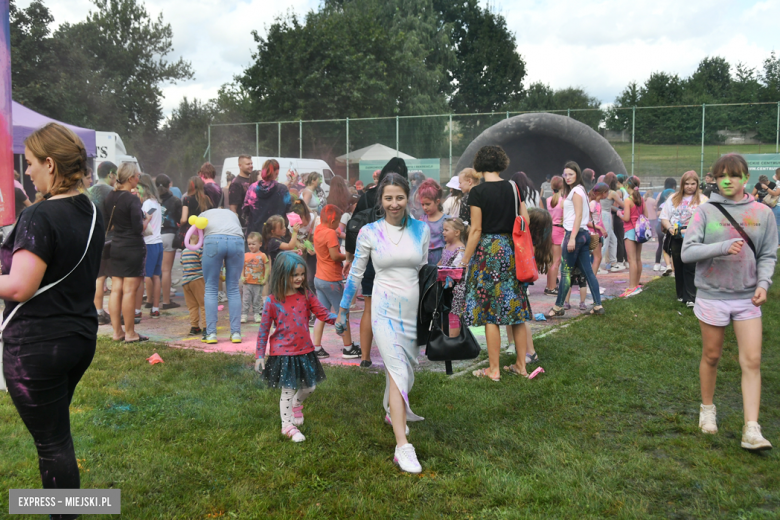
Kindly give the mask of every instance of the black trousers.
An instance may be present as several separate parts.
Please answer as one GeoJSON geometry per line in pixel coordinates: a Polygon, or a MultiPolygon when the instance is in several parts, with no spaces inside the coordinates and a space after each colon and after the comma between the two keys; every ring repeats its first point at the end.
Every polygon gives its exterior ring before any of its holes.
{"type": "Polygon", "coordinates": [[[671,253],[674,270],[677,297],[685,302],[694,302],[696,297],[697,291],[695,285],[695,273],[696,263],[685,264],[681,259],[681,251],[683,240],[675,238],[671,238],[671,253]]]}
{"type": "Polygon", "coordinates": [[[38,453],[40,474],[44,489],[80,489],[80,478],[70,429],[69,408],[76,386],[91,363],[95,352],[96,339],[75,335],[40,343],[20,345],[6,342],[3,351],[3,368],[10,396],[22,420],[33,437],[38,453]]]}
{"type": "Polygon", "coordinates": [[[613,212],[613,229],[617,239],[616,262],[626,262],[627,258],[624,240],[624,221],[613,212]]]}

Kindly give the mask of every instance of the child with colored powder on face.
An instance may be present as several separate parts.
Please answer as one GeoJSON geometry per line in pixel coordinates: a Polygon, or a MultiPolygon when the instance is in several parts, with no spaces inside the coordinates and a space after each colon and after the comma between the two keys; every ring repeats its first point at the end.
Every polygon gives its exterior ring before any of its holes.
{"type": "MultiPolygon", "coordinates": [[[[314,287],[320,303],[329,311],[337,313],[344,292],[343,273],[343,263],[346,258],[345,254],[341,253],[337,230],[341,218],[342,212],[337,206],[329,204],[323,208],[320,218],[321,222],[314,230],[314,247],[316,254],[316,274],[314,278],[314,287]]],[[[361,357],[361,347],[352,342],[349,320],[342,337],[344,347],[341,354],[344,359],[352,359],[361,357]]],[[[320,358],[326,358],[330,356],[321,346],[325,323],[317,319],[314,326],[313,336],[316,355],[320,358]]]]}
{"type": "Polygon", "coordinates": [[[696,263],[695,274],[696,297],[694,312],[700,323],[703,347],[699,370],[702,399],[698,424],[703,433],[717,434],[716,408],[713,402],[718,364],[722,351],[726,326],[732,322],[738,345],[742,382],[744,421],[741,446],[749,450],[767,450],[773,447],[763,436],[758,421],[761,390],[762,313],[760,308],[765,302],[776,264],[778,243],[777,226],[771,209],[755,200],[743,190],[750,176],[745,158],[737,154],[727,154],[718,159],[711,170],[720,192],[713,192],[709,201],[698,208],[689,222],[682,246],[681,256],[684,263],[696,263]]]}
{"type": "Polygon", "coordinates": [[[281,252],[272,267],[269,289],[270,295],[266,298],[257,341],[255,371],[262,374],[267,384],[274,388],[281,388],[280,409],[282,428],[281,433],[295,442],[302,442],[306,437],[296,428],[304,423],[303,402],[315,389],[317,384],[325,379],[324,371],[316,354],[309,333],[309,320],[312,313],[320,320],[331,324],[335,323],[336,315],[324,308],[308,287],[305,261],[300,255],[290,252],[281,252]],[[270,334],[272,325],[276,326],[274,332],[270,334]]]}
{"type": "Polygon", "coordinates": [[[299,250],[297,244],[298,234],[301,224],[295,224],[292,229],[291,234],[288,236],[284,218],[279,215],[273,215],[264,223],[262,234],[262,242],[264,245],[264,251],[268,256],[273,264],[278,254],[283,251],[294,251],[300,254],[302,251],[299,250]]]}
{"type": "Polygon", "coordinates": [[[430,229],[431,235],[428,257],[428,265],[437,265],[441,259],[445,244],[445,240],[443,232],[443,226],[447,217],[443,212],[443,208],[441,204],[442,192],[441,186],[434,179],[426,179],[420,185],[416,194],[424,213],[421,220],[427,223],[430,229]]]}
{"type": "Polygon", "coordinates": [[[241,323],[246,323],[251,310],[254,312],[254,321],[258,324],[261,320],[263,290],[270,274],[270,260],[260,249],[262,245],[262,235],[257,232],[251,232],[246,239],[249,252],[245,253],[244,268],[242,279],[243,285],[241,323]]]}

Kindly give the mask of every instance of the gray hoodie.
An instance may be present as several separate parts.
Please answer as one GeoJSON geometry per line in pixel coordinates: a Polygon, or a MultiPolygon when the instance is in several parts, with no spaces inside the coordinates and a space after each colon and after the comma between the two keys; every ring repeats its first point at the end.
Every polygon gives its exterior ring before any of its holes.
{"type": "Polygon", "coordinates": [[[777,257],[778,237],[776,220],[772,211],[769,207],[754,200],[752,196],[747,195],[740,201],[733,201],[713,192],[710,201],[700,206],[692,218],[686,232],[681,253],[682,262],[696,264],[695,284],[698,290],[697,296],[705,299],[724,300],[751,299],[757,287],[768,289],[771,284],[777,257]],[[719,202],[743,228],[755,245],[756,255],[745,242],[739,254],[730,256],[727,252],[732,244],[741,238],[738,232],[718,209],[709,202],[719,202]]]}

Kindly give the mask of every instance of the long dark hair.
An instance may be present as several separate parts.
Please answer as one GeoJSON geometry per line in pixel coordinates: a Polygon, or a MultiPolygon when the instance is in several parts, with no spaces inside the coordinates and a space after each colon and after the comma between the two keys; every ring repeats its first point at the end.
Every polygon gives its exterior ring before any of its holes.
{"type": "Polygon", "coordinates": [[[639,190],[641,183],[640,179],[635,176],[630,176],[626,181],[626,186],[632,190],[631,198],[633,203],[637,208],[641,208],[642,204],[642,199],[639,190]]]}
{"type": "Polygon", "coordinates": [[[533,183],[527,176],[524,172],[517,172],[512,176],[511,180],[515,182],[519,189],[522,194],[524,200],[528,201],[534,199],[533,194],[538,193],[533,183]]]}
{"type": "Polygon", "coordinates": [[[567,161],[562,169],[569,169],[573,170],[576,174],[574,183],[570,185],[564,181],[563,186],[563,194],[566,198],[572,190],[578,186],[584,186],[581,170],[578,164],[574,161],[567,161]]]}
{"type": "Polygon", "coordinates": [[[401,227],[403,228],[407,226],[409,221],[409,211],[408,207],[410,195],[410,188],[407,179],[396,173],[392,172],[386,174],[379,185],[377,191],[377,200],[376,205],[382,216],[385,217],[385,213],[382,204],[383,190],[389,186],[397,186],[402,188],[407,197],[407,207],[405,211],[405,215],[401,223],[401,227]]]}
{"type": "Polygon", "coordinates": [[[551,215],[547,210],[540,208],[528,208],[529,220],[529,227],[531,234],[535,259],[539,273],[544,274],[548,272],[549,267],[553,262],[552,245],[553,247],[552,236],[553,223],[551,215]]]}
{"type": "Polygon", "coordinates": [[[330,181],[330,190],[327,199],[327,204],[335,205],[343,212],[348,209],[350,203],[351,195],[346,181],[343,177],[335,176],[330,181]]]}
{"type": "Polygon", "coordinates": [[[187,196],[191,198],[195,197],[198,203],[198,208],[201,213],[211,208],[212,202],[205,193],[205,186],[203,180],[198,176],[194,176],[190,178],[188,187],[187,196]]]}

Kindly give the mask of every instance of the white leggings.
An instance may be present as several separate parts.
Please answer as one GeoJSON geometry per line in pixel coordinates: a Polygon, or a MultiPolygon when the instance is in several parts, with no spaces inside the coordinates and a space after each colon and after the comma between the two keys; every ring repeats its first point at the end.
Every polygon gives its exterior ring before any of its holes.
{"type": "Polygon", "coordinates": [[[280,412],[283,430],[287,426],[292,424],[293,414],[293,408],[302,405],[303,401],[313,393],[316,387],[302,388],[296,390],[292,388],[283,387],[282,389],[280,401],[280,412]]]}

